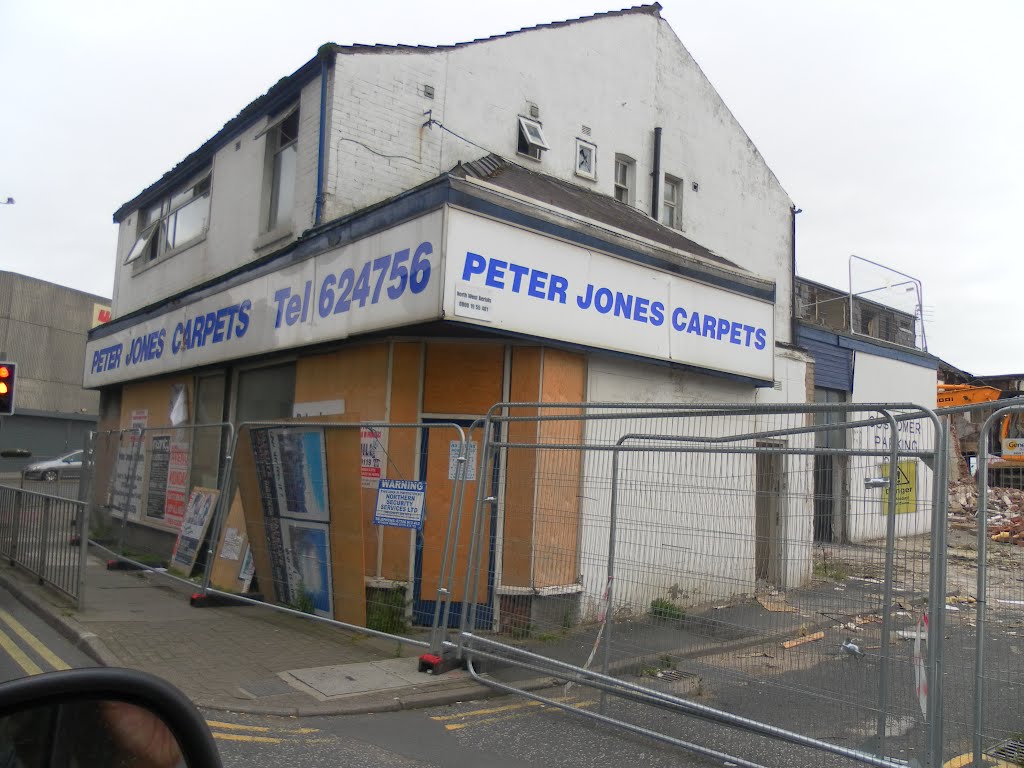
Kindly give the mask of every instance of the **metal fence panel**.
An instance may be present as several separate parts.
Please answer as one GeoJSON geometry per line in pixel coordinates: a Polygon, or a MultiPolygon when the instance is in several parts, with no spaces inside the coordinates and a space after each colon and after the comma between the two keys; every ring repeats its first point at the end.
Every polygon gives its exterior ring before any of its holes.
{"type": "Polygon", "coordinates": [[[198,585],[203,582],[211,545],[209,534],[221,497],[227,451],[230,446],[233,432],[230,424],[216,423],[163,428],[132,429],[93,433],[85,474],[89,485],[84,493],[91,507],[89,538],[91,544],[120,562],[161,571],[172,577],[198,585]]]}
{"type": "Polygon", "coordinates": [[[467,535],[453,528],[465,481],[471,494],[478,483],[474,464],[470,472],[463,426],[453,422],[397,423],[331,423],[289,422],[243,424],[239,427],[211,541],[214,567],[206,572],[205,592],[249,601],[440,652],[445,625],[456,626],[463,615],[467,535]]]}
{"type": "MultiPolygon", "coordinates": [[[[932,559],[940,435],[929,412],[909,406],[666,406],[506,404],[491,410],[479,473],[497,478],[491,491],[478,488],[473,524],[475,547],[470,572],[493,587],[493,599],[474,604],[459,636],[468,657],[488,658],[588,684],[602,690],[695,714],[697,702],[712,701],[715,718],[876,764],[894,764],[885,754],[927,756],[929,731],[925,681],[934,661],[924,630],[933,574],[932,559]],[[498,637],[484,638],[477,629],[481,619],[498,637]],[[765,717],[764,697],[774,702],[765,717]]],[[[470,578],[465,593],[483,595],[470,578]]],[[[602,714],[614,706],[604,697],[602,714]]]]}

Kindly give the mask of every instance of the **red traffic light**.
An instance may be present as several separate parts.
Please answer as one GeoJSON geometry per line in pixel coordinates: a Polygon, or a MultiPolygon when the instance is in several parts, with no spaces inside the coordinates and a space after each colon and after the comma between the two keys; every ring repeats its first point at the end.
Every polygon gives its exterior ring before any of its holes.
{"type": "Polygon", "coordinates": [[[11,373],[9,368],[5,365],[0,367],[0,379],[5,379],[10,378],[11,373]]]}

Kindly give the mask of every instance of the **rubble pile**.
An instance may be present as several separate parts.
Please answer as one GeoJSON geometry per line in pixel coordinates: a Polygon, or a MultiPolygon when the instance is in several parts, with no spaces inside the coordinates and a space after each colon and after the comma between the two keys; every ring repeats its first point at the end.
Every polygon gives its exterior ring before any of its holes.
{"type": "MultiPolygon", "coordinates": [[[[1009,488],[989,488],[986,526],[993,541],[1024,545],[1024,490],[1009,488]]],[[[949,517],[952,527],[964,529],[975,529],[978,507],[978,494],[976,486],[972,483],[954,482],[949,485],[949,517]]]]}

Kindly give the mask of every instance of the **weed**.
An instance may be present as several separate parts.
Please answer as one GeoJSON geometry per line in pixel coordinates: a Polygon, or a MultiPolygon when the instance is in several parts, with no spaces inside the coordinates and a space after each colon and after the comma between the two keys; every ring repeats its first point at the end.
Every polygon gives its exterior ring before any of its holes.
{"type": "Polygon", "coordinates": [[[405,634],[410,627],[406,613],[406,609],[409,603],[406,599],[406,590],[404,586],[399,588],[389,589],[370,588],[367,592],[367,603],[366,626],[371,629],[394,634],[405,634]]]}
{"type": "Polygon", "coordinates": [[[667,655],[663,655],[660,659],[660,663],[664,669],[676,669],[677,665],[676,661],[671,656],[667,655]]]}
{"type": "Polygon", "coordinates": [[[827,559],[815,563],[813,567],[813,574],[815,578],[822,580],[841,582],[845,581],[849,577],[849,572],[846,563],[836,560],[827,560],[827,559]]]}
{"type": "Polygon", "coordinates": [[[672,621],[679,622],[685,618],[685,610],[675,604],[670,600],[663,598],[656,598],[651,601],[650,609],[651,615],[655,620],[672,621]]]}

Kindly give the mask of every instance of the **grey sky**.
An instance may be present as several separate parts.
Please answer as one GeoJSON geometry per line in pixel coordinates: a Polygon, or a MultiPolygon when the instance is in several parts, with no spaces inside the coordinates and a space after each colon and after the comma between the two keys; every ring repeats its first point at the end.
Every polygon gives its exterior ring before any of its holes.
{"type": "MultiPolygon", "coordinates": [[[[1024,372],[1024,346],[1012,342],[1024,270],[1014,225],[1024,205],[1024,103],[1018,95],[1024,55],[1018,39],[1024,16],[1024,4],[1011,0],[978,3],[790,0],[663,0],[665,17],[700,64],[798,206],[798,273],[845,289],[851,252],[910,273],[923,281],[930,351],[973,373],[1024,372]]],[[[0,104],[0,200],[13,195],[17,205],[0,207],[0,266],[103,295],[111,293],[116,232],[110,214],[214,133],[246,104],[311,57],[323,42],[449,43],[625,6],[610,0],[521,0],[515,3],[391,0],[387,4],[296,0],[285,5],[257,0],[179,1],[170,5],[109,1],[0,0],[0,104]]],[[[875,286],[865,279],[854,290],[875,286]]]]}

